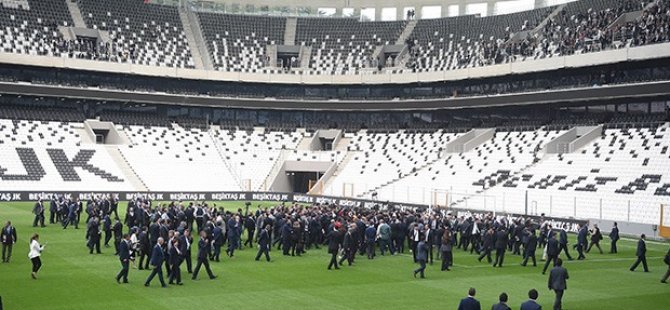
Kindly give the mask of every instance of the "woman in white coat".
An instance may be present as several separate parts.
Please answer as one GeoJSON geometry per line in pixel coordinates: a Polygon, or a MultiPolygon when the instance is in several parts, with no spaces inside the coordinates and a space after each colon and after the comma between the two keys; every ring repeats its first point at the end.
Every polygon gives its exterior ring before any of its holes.
{"type": "Polygon", "coordinates": [[[30,246],[29,257],[32,263],[32,273],[31,275],[33,279],[37,279],[37,273],[42,265],[40,257],[41,253],[44,249],[44,246],[39,244],[39,234],[35,234],[31,237],[30,246]]]}

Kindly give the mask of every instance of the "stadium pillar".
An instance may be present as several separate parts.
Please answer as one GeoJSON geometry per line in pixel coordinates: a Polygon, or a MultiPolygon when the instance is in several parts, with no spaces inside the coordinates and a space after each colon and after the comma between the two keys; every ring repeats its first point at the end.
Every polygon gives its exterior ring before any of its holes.
{"type": "Polygon", "coordinates": [[[602,197],[600,200],[600,204],[599,211],[600,217],[599,217],[601,221],[602,219],[602,197]]]}
{"type": "Polygon", "coordinates": [[[627,207],[627,221],[630,222],[630,200],[628,200],[627,207]]]}
{"type": "Polygon", "coordinates": [[[574,211],[573,211],[574,213],[573,215],[576,219],[577,215],[576,213],[577,209],[577,200],[576,196],[574,197],[573,198],[573,205],[574,211]]]}
{"type": "Polygon", "coordinates": [[[528,190],[526,190],[525,193],[525,215],[529,214],[528,213],[528,190]]]}

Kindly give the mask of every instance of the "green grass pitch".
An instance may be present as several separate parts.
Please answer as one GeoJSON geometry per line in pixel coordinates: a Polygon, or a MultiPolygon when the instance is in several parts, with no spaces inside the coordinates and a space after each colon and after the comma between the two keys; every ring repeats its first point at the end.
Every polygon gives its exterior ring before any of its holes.
{"type": "MultiPolygon", "coordinates": [[[[224,257],[220,263],[212,263],[213,271],[220,277],[209,281],[203,271],[198,281],[191,281],[182,265],[185,285],[162,289],[156,280],[149,289],[142,285],[149,272],[130,268],[130,284],[120,285],[113,280],[121,265],[111,248],[103,248],[103,255],[89,255],[84,241],[85,229],[63,229],[58,225],[50,225],[46,228],[32,228],[32,203],[0,203],[0,222],[11,220],[18,230],[19,241],[15,246],[11,264],[0,264],[0,293],[6,310],[48,309],[143,309],[310,309],[455,309],[470,287],[475,287],[483,309],[489,309],[502,291],[509,293],[509,305],[515,310],[526,299],[528,289],[535,288],[540,292],[539,303],[546,309],[551,309],[554,295],[547,289],[547,276],[541,275],[541,267],[520,267],[521,257],[506,255],[505,268],[495,269],[484,263],[478,263],[475,256],[459,250],[454,251],[455,267],[449,272],[439,272],[439,262],[428,266],[425,280],[412,277],[413,265],[410,254],[379,257],[371,261],[358,255],[354,266],[331,272],[326,269],[329,258],[325,249],[311,250],[303,257],[284,257],[275,248],[271,253],[273,262],[254,262],[255,249],[245,248],[233,258],[224,257]],[[30,263],[27,257],[29,236],[36,231],[40,234],[42,243],[49,242],[42,256],[44,264],[37,281],[30,278],[30,263]]],[[[668,309],[670,302],[670,285],[660,283],[660,278],[668,268],[661,260],[669,245],[649,242],[648,257],[651,273],[631,272],[627,269],[634,260],[635,240],[621,240],[619,255],[587,253],[587,261],[565,261],[570,275],[564,301],[564,309],[668,309]]],[[[229,210],[244,208],[242,203],[221,203],[229,210]]],[[[609,249],[609,242],[604,240],[604,248],[609,249]]]]}

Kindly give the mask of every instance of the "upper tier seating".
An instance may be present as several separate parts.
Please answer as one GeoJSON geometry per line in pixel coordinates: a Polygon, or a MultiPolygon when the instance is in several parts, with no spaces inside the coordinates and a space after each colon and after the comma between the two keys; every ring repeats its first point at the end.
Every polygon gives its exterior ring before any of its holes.
{"type": "Polygon", "coordinates": [[[2,52],[34,55],[61,56],[58,42],[62,42],[62,36],[58,30],[58,26],[72,26],[73,22],[64,0],[26,0],[28,7],[9,6],[4,2],[0,4],[0,48],[2,52]]]}
{"type": "Polygon", "coordinates": [[[97,59],[118,62],[128,62],[142,65],[187,68],[194,68],[194,64],[188,43],[179,16],[177,7],[146,3],[141,0],[119,0],[109,1],[87,0],[77,0],[87,27],[101,30],[108,31],[111,41],[109,45],[102,44],[97,49],[97,59]]]}
{"type": "Polygon", "coordinates": [[[515,52],[506,44],[514,33],[526,30],[532,30],[557,7],[548,7],[511,14],[490,16],[481,18],[476,16],[470,15],[439,19],[419,20],[409,40],[414,46],[412,50],[412,65],[418,72],[431,71],[439,71],[487,65],[510,61],[509,56],[515,52]]]}
{"type": "Polygon", "coordinates": [[[198,16],[205,41],[213,59],[215,69],[224,71],[243,72],[255,72],[269,65],[266,58],[267,45],[284,44],[283,39],[286,19],[279,17],[270,17],[235,15],[200,12],[198,16]]]}
{"type": "Polygon", "coordinates": [[[310,73],[327,75],[338,74],[358,74],[362,68],[377,68],[376,61],[372,57],[376,47],[382,45],[394,44],[401,33],[405,22],[360,22],[356,19],[342,18],[325,19],[321,18],[301,18],[297,20],[296,39],[296,45],[304,45],[312,47],[309,65],[310,73]]]}

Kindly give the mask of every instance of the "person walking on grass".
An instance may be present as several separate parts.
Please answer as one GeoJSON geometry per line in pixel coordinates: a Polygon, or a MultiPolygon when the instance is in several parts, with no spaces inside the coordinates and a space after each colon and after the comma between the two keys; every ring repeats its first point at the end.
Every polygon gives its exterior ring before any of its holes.
{"type": "Polygon", "coordinates": [[[41,254],[44,249],[46,244],[44,245],[40,245],[39,240],[39,234],[34,234],[31,238],[29,252],[28,256],[32,263],[32,271],[31,275],[33,279],[37,279],[37,273],[41,268],[42,264],[41,259],[41,254]]]}

